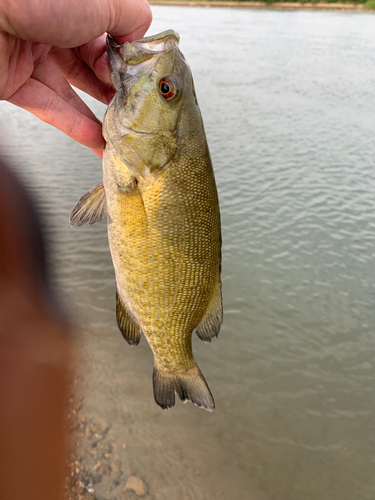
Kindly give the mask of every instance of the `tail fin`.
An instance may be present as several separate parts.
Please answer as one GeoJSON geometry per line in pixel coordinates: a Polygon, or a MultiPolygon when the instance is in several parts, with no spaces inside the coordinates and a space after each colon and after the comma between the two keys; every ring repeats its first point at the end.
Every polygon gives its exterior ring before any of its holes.
{"type": "Polygon", "coordinates": [[[154,397],[157,404],[163,409],[167,409],[173,407],[175,403],[175,392],[184,403],[190,401],[194,404],[211,412],[215,409],[215,405],[213,397],[200,369],[197,366],[189,370],[174,372],[165,371],[154,367],[153,376],[154,397]]]}

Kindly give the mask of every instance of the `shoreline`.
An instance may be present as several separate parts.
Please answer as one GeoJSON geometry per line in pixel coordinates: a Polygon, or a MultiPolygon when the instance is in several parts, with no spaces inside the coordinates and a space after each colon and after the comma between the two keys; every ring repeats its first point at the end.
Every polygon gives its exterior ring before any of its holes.
{"type": "Polygon", "coordinates": [[[326,2],[312,3],[286,2],[277,2],[270,4],[260,1],[220,1],[214,0],[210,1],[204,0],[148,0],[150,5],[162,5],[185,6],[204,7],[208,8],[215,7],[236,8],[259,9],[284,10],[295,10],[344,11],[367,12],[374,12],[374,9],[365,8],[363,4],[345,3],[324,3],[326,2]]]}
{"type": "Polygon", "coordinates": [[[64,474],[61,500],[133,500],[141,496],[146,500],[153,500],[155,487],[149,482],[147,472],[134,465],[126,443],[129,434],[123,435],[119,440],[116,424],[111,421],[107,421],[97,415],[87,411],[84,397],[79,387],[83,380],[81,376],[74,379],[66,409],[65,431],[67,440],[67,455],[64,462],[64,474]]]}

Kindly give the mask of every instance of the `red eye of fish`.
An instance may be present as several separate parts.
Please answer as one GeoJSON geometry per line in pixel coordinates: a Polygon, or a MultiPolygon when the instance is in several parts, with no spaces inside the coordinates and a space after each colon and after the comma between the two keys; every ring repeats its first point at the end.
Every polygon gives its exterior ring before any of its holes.
{"type": "Polygon", "coordinates": [[[159,83],[159,88],[162,95],[166,100],[172,99],[176,94],[176,87],[175,85],[170,79],[166,78],[162,78],[159,83]]]}

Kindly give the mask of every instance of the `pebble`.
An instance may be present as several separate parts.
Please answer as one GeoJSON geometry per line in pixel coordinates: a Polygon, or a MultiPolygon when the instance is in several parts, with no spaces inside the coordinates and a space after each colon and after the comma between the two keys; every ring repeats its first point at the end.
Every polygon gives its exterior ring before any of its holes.
{"type": "Polygon", "coordinates": [[[82,500],[96,500],[95,494],[94,496],[92,493],[86,493],[82,498],[82,500]]]}
{"type": "Polygon", "coordinates": [[[117,471],[112,472],[111,477],[114,482],[118,482],[122,475],[122,471],[121,470],[117,470],[117,471]]]}
{"type": "Polygon", "coordinates": [[[103,465],[98,469],[98,473],[103,476],[106,475],[110,475],[111,473],[111,468],[107,465],[103,465]]]}
{"type": "Polygon", "coordinates": [[[103,420],[101,427],[104,434],[106,434],[110,428],[111,426],[108,422],[104,421],[103,420]]]}
{"type": "Polygon", "coordinates": [[[113,471],[119,471],[121,468],[121,462],[117,460],[113,462],[112,461],[111,467],[113,471]]]}
{"type": "Polygon", "coordinates": [[[125,487],[123,491],[132,490],[139,496],[143,496],[147,494],[147,487],[146,485],[139,477],[135,476],[130,476],[127,481],[125,487]]]}
{"type": "Polygon", "coordinates": [[[111,454],[112,449],[111,445],[109,443],[105,442],[104,444],[103,442],[103,448],[104,452],[109,454],[110,452],[111,454]]]}
{"type": "Polygon", "coordinates": [[[93,485],[99,484],[102,480],[102,476],[99,474],[94,474],[92,477],[92,481],[93,485]]]}

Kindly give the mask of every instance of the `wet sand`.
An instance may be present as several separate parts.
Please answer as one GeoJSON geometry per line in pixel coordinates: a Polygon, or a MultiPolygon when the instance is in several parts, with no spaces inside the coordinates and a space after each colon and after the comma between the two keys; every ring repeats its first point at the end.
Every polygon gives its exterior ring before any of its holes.
{"type": "Polygon", "coordinates": [[[70,398],[67,419],[67,432],[69,436],[70,449],[65,469],[64,492],[64,500],[133,500],[139,498],[146,500],[157,500],[157,494],[152,494],[146,480],[134,471],[130,466],[126,441],[120,442],[114,434],[113,424],[97,416],[87,416],[85,411],[84,398],[76,393],[70,398]]]}
{"type": "Polygon", "coordinates": [[[264,2],[248,1],[239,2],[217,1],[213,1],[167,0],[149,0],[149,4],[154,5],[194,6],[203,7],[215,7],[238,8],[263,9],[284,10],[309,10],[344,11],[374,12],[374,10],[365,8],[363,4],[345,3],[324,3],[326,2],[312,3],[286,2],[276,2],[272,4],[268,4],[264,2]]]}

